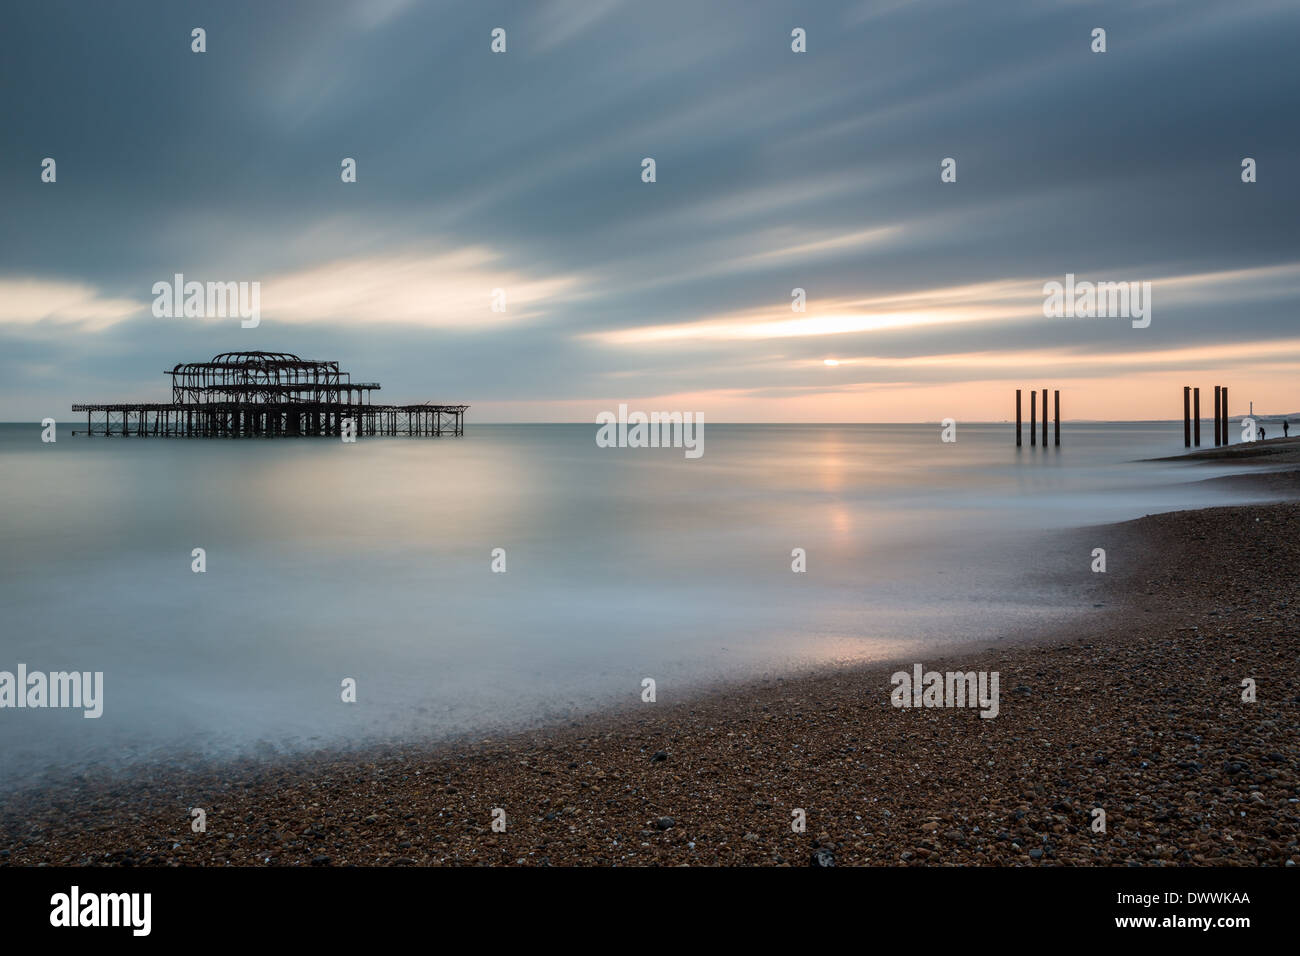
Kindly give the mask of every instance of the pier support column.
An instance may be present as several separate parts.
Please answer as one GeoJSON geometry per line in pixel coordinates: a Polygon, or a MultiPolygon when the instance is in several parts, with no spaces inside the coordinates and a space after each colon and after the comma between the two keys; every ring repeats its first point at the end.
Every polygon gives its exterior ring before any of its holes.
{"type": "Polygon", "coordinates": [[[1022,389],[1017,389],[1015,394],[1016,398],[1016,423],[1015,442],[1017,447],[1022,447],[1022,389]]]}
{"type": "Polygon", "coordinates": [[[1226,446],[1230,444],[1229,435],[1228,387],[1223,385],[1221,394],[1222,410],[1221,414],[1223,433],[1223,440],[1222,444],[1226,446]]]}
{"type": "Polygon", "coordinates": [[[1215,386],[1214,395],[1214,446],[1219,447],[1221,443],[1221,435],[1222,435],[1220,414],[1221,412],[1221,390],[1220,386],[1215,386]]]}
{"type": "Polygon", "coordinates": [[[1193,408],[1194,430],[1194,441],[1195,447],[1200,447],[1201,443],[1201,429],[1200,410],[1199,387],[1193,388],[1193,408]]]}

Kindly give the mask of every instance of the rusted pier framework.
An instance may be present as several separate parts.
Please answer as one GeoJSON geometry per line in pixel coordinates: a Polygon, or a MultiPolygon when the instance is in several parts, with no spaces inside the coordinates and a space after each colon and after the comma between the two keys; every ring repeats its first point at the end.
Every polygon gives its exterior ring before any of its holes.
{"type": "Polygon", "coordinates": [[[380,389],[378,383],[354,383],[336,362],[310,361],[285,353],[241,352],[218,355],[211,362],[179,364],[167,373],[172,379],[172,403],[76,404],[71,410],[87,414],[87,434],[108,436],[209,437],[261,437],[342,436],[348,419],[354,423],[356,435],[431,436],[463,436],[465,405],[381,405],[372,403],[372,393],[380,389]]]}

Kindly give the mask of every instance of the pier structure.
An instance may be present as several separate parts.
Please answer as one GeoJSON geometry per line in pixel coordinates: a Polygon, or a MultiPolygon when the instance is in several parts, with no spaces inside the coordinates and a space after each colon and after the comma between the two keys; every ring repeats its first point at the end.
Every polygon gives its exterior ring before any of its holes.
{"type": "Polygon", "coordinates": [[[338,362],[306,360],[290,353],[254,352],[223,353],[206,362],[179,364],[166,373],[173,380],[170,403],[139,403],[73,404],[73,412],[85,412],[87,434],[104,436],[211,437],[287,437],[344,435],[345,422],[352,421],[357,436],[463,436],[466,405],[419,404],[401,405],[374,404],[372,394],[380,389],[380,384],[352,382],[350,373],[340,370],[338,362]]]}

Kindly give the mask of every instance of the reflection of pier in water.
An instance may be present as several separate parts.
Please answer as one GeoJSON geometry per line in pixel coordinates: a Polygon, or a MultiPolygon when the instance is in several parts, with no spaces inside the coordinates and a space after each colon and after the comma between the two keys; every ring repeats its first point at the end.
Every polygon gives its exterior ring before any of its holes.
{"type": "Polygon", "coordinates": [[[239,352],[218,355],[209,362],[179,364],[168,373],[172,378],[172,403],[75,404],[71,410],[87,413],[87,433],[93,435],[192,437],[282,437],[343,435],[344,420],[353,419],[357,435],[463,436],[465,405],[373,405],[371,394],[381,388],[377,383],[353,383],[337,362],[308,361],[287,353],[239,352]]]}

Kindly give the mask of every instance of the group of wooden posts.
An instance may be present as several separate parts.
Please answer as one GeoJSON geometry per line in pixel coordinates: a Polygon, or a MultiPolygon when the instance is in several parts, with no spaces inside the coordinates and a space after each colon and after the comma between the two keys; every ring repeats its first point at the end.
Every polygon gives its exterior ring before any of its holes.
{"type": "MultiPolygon", "coordinates": [[[[1183,395],[1185,447],[1201,446],[1200,388],[1184,387],[1183,395]]],[[[1228,387],[1224,386],[1215,386],[1214,431],[1214,443],[1216,447],[1229,445],[1228,387]]],[[[1037,426],[1038,390],[1030,390],[1030,446],[1037,445],[1038,431],[1037,426]]],[[[1015,393],[1016,409],[1016,447],[1022,446],[1022,389],[1017,389],[1015,393]]],[[[1055,389],[1053,415],[1054,446],[1060,446],[1060,391],[1055,389]]],[[[1048,389],[1042,389],[1042,444],[1044,448],[1048,446],[1048,389]]]]}
{"type": "MultiPolygon", "coordinates": [[[[1184,447],[1201,446],[1200,389],[1185,386],[1183,390],[1184,432],[1184,447]]],[[[1214,435],[1214,443],[1216,447],[1229,444],[1228,429],[1228,388],[1224,386],[1215,386],[1214,435]]]]}
{"type": "MultiPolygon", "coordinates": [[[[1031,413],[1030,430],[1031,446],[1035,446],[1037,442],[1037,390],[1031,390],[1031,413]]],[[[1022,389],[1016,389],[1016,447],[1022,446],[1022,389]]],[[[1042,389],[1042,444],[1045,449],[1048,444],[1048,389],[1042,389]]],[[[1054,446],[1060,446],[1060,390],[1054,390],[1054,446]]]]}

